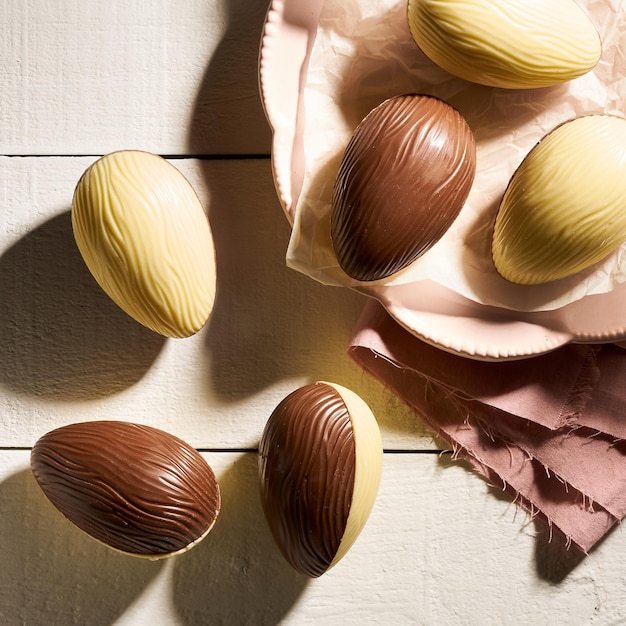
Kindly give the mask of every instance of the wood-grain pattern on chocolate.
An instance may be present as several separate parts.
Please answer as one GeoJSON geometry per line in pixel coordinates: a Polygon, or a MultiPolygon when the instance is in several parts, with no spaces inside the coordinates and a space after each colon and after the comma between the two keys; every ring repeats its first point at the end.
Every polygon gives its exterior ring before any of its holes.
{"type": "Polygon", "coordinates": [[[267,423],[259,447],[259,469],[262,501],[266,518],[275,540],[286,559],[296,570],[311,577],[318,577],[327,570],[336,554],[344,534],[352,500],[355,475],[355,446],[350,416],[342,398],[332,386],[324,383],[316,383],[301,388],[288,395],[276,408],[267,423]]]}
{"type": "Polygon", "coordinates": [[[72,522],[96,539],[118,550],[142,556],[166,555],[183,549],[206,533],[214,523],[220,508],[220,492],[213,471],[196,450],[178,438],[152,427],[115,421],[100,421],[72,424],[52,431],[41,437],[32,450],[31,465],[35,478],[50,501],[72,522]]]}
{"type": "Polygon", "coordinates": [[[371,111],[356,129],[344,153],[333,192],[331,218],[331,233],[334,249],[340,266],[352,278],[363,281],[379,280],[400,271],[432,247],[450,227],[463,207],[474,179],[476,164],[476,151],[473,133],[464,119],[457,110],[437,98],[409,93],[387,100],[371,111]]]}

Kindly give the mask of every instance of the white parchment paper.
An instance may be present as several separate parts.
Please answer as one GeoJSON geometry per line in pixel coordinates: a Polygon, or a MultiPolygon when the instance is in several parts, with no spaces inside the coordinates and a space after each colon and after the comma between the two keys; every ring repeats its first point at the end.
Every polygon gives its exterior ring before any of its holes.
{"type": "Polygon", "coordinates": [[[305,174],[302,191],[297,202],[293,231],[287,254],[287,264],[323,283],[359,288],[364,285],[349,278],[338,266],[330,239],[330,201],[340,159],[355,127],[371,109],[390,96],[406,93],[424,93],[442,98],[459,110],[473,130],[477,144],[477,170],[474,185],[463,210],[449,231],[433,248],[405,270],[375,285],[377,293],[385,286],[432,280],[473,301],[523,311],[553,310],[590,294],[606,293],[626,280],[626,245],[595,267],[569,278],[538,286],[520,286],[509,283],[496,274],[490,252],[492,224],[500,201],[512,174],[532,147],[558,124],[584,114],[601,113],[624,115],[626,100],[626,7],[623,0],[590,0],[582,3],[603,39],[603,56],[595,69],[582,77],[559,86],[532,90],[505,90],[476,85],[451,76],[428,60],[411,38],[406,18],[406,0],[325,0],[312,53],[304,95],[306,121],[304,131],[305,174]]]}

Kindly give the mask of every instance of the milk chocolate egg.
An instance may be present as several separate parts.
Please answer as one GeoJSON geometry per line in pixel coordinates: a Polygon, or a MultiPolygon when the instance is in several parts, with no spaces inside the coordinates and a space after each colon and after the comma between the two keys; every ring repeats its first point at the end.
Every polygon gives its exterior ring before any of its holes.
{"type": "Polygon", "coordinates": [[[520,284],[540,284],[572,275],[605,258],[626,240],[626,119],[608,115],[590,115],[564,123],[546,136],[531,150],[512,177],[501,202],[493,230],[492,253],[496,269],[507,280],[520,284]]]}
{"type": "Polygon", "coordinates": [[[376,498],[382,470],[382,443],[377,423],[370,409],[358,395],[342,386],[318,381],[292,392],[274,410],[265,427],[259,446],[259,470],[261,497],[265,516],[273,536],[284,557],[296,571],[310,577],[318,577],[336,564],[348,551],[365,525],[376,498]]]}
{"type": "Polygon", "coordinates": [[[419,48],[435,63],[455,76],[484,85],[503,88],[534,88],[555,85],[576,78],[590,71],[598,62],[602,51],[600,36],[585,11],[573,0],[408,0],[408,21],[411,33],[419,48]]]}
{"type": "Polygon", "coordinates": [[[388,99],[371,111],[356,128],[343,155],[333,191],[331,214],[331,234],[333,246],[339,265],[350,277],[362,281],[372,281],[388,277],[406,267],[430,249],[447,231],[460,212],[470,191],[476,168],[476,149],[473,134],[465,120],[456,109],[439,99],[427,95],[409,94],[388,99]]]}
{"type": "Polygon", "coordinates": [[[72,224],[77,245],[87,266],[104,291],[130,316],[153,331],[168,337],[187,337],[198,331],[206,322],[213,308],[216,288],[215,252],[211,230],[206,215],[198,197],[188,181],[173,165],[159,156],[144,151],[126,150],[108,154],[90,166],[81,177],[74,192],[72,208],[72,224]]]}
{"type": "Polygon", "coordinates": [[[77,526],[97,540],[116,550],[135,556],[151,559],[159,559],[186,551],[206,536],[215,523],[221,504],[219,485],[211,468],[199,453],[185,442],[170,434],[148,426],[116,421],[95,421],[68,425],[47,433],[38,440],[31,453],[31,468],[36,479],[45,494],[58,510],[77,526]]]}

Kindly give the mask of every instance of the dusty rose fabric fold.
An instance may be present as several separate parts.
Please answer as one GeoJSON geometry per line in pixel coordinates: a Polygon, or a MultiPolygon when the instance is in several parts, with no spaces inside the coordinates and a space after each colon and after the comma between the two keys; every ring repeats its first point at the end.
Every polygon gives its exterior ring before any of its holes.
{"type": "Polygon", "coordinates": [[[564,535],[568,541],[587,553],[626,513],[626,350],[616,345],[567,345],[553,352],[528,359],[506,362],[480,362],[449,353],[427,344],[400,327],[377,302],[371,301],[366,305],[350,343],[349,351],[354,360],[394,390],[461,457],[466,459],[479,474],[511,495],[516,502],[564,535]]]}

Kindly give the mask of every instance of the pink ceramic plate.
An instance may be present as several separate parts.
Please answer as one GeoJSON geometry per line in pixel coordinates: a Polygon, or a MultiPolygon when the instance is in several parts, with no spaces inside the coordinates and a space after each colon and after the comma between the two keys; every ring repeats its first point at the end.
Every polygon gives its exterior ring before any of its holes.
{"type": "Polygon", "coordinates": [[[278,195],[288,220],[293,223],[296,202],[301,189],[304,172],[303,134],[304,128],[303,96],[311,50],[315,40],[323,0],[274,0],[269,6],[262,38],[259,65],[260,89],[265,112],[273,132],[272,150],[273,172],[278,195]]]}
{"type": "MultiPolygon", "coordinates": [[[[472,358],[483,360],[520,359],[547,352],[569,342],[612,342],[626,339],[626,283],[607,294],[588,296],[559,309],[550,311],[525,313],[479,304],[433,282],[425,281],[368,291],[368,295],[379,299],[396,321],[415,335],[440,348],[472,358]]],[[[315,40],[323,0],[273,0],[268,11],[260,52],[260,87],[267,117],[273,131],[272,158],[273,171],[278,194],[288,220],[293,223],[296,202],[301,191],[304,168],[303,133],[304,123],[303,94],[312,46],[315,40]]]]}

